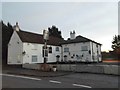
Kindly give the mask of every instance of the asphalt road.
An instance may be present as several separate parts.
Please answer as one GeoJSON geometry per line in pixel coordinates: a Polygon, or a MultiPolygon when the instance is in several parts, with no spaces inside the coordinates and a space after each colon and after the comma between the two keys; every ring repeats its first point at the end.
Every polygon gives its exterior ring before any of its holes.
{"type": "Polygon", "coordinates": [[[3,88],[118,88],[118,77],[120,76],[104,75],[96,74],[80,73],[73,73],[75,74],[65,75],[67,76],[53,77],[32,77],[20,76],[4,74],[2,76],[2,84],[3,88]]]}

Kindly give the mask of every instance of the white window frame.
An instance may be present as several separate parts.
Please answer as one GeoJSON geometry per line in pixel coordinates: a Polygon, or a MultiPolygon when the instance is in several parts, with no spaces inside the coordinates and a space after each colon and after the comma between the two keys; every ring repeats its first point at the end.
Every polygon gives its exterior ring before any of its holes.
{"type": "Polygon", "coordinates": [[[64,52],[69,52],[69,48],[67,47],[65,47],[64,50],[64,52]]]}
{"type": "Polygon", "coordinates": [[[52,47],[51,46],[47,49],[49,49],[49,53],[51,53],[52,55],[53,50],[52,52],[52,47]]]}
{"type": "Polygon", "coordinates": [[[56,46],[56,51],[59,52],[60,51],[58,46],[57,48],[56,46]]]}
{"type": "Polygon", "coordinates": [[[88,51],[88,46],[81,46],[81,51],[88,51]]]}
{"type": "Polygon", "coordinates": [[[32,62],[37,62],[38,60],[38,56],[36,55],[32,55],[32,62]],[[33,56],[34,57],[36,61],[33,60],[33,56]]]}

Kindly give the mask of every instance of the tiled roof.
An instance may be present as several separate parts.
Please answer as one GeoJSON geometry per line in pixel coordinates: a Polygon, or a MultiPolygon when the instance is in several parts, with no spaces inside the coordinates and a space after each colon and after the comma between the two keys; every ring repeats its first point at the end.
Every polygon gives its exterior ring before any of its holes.
{"type": "MultiPolygon", "coordinates": [[[[89,42],[90,41],[98,44],[101,45],[101,44],[96,42],[92,40],[87,38],[80,35],[78,36],[74,39],[70,40],[72,39],[66,40],[59,38],[51,36],[49,38],[48,45],[51,45],[58,46],[62,44],[67,44],[76,43],[85,42],[89,42]]],[[[17,31],[17,32],[19,36],[23,43],[24,42],[33,43],[44,44],[43,36],[44,35],[35,33],[19,30],[21,31],[17,31]]]]}
{"type": "MultiPolygon", "coordinates": [[[[20,31],[22,30],[18,31],[17,32],[19,36],[23,43],[24,42],[33,43],[44,44],[43,35],[30,32],[24,31],[20,31]]],[[[61,44],[59,43],[65,41],[63,39],[51,36],[49,38],[48,45],[60,46],[59,45],[61,44]]]]}
{"type": "Polygon", "coordinates": [[[96,42],[92,40],[87,38],[80,35],[78,36],[74,39],[70,39],[62,42],[62,44],[66,44],[75,43],[85,42],[89,42],[90,41],[98,44],[101,45],[101,44],[96,42]]]}

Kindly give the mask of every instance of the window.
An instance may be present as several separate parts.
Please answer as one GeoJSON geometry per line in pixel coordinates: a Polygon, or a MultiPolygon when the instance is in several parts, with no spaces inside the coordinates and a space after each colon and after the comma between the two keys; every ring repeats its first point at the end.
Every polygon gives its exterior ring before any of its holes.
{"type": "Polygon", "coordinates": [[[89,54],[91,54],[91,50],[89,50],[89,54]]]}
{"type": "Polygon", "coordinates": [[[81,50],[84,51],[88,51],[88,47],[86,46],[81,46],[81,50]]]}
{"type": "Polygon", "coordinates": [[[59,47],[56,47],[56,51],[59,51],[59,47]]]}
{"type": "Polygon", "coordinates": [[[98,48],[98,45],[95,46],[98,48]]]}
{"type": "Polygon", "coordinates": [[[44,57],[48,57],[48,46],[46,50],[44,46],[42,48],[42,56],[44,57]]]}
{"type": "Polygon", "coordinates": [[[42,55],[44,58],[44,45],[42,48],[42,55]]]}
{"type": "Polygon", "coordinates": [[[52,47],[49,47],[49,53],[52,53],[52,47]]]}
{"type": "Polygon", "coordinates": [[[37,55],[32,55],[32,62],[37,62],[37,55]]]}
{"type": "Polygon", "coordinates": [[[64,48],[64,52],[69,52],[69,48],[64,48]]]}

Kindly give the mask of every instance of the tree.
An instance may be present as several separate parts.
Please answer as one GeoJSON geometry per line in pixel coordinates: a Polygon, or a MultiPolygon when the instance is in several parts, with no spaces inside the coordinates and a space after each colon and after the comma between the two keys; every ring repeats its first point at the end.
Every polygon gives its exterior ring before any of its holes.
{"type": "Polygon", "coordinates": [[[116,34],[113,38],[112,44],[112,48],[115,53],[117,54],[119,60],[120,58],[120,35],[117,36],[116,34]]]}
{"type": "Polygon", "coordinates": [[[60,32],[57,27],[53,25],[53,26],[48,28],[49,31],[49,35],[52,36],[60,38],[62,38],[61,34],[61,30],[60,32]]]}
{"type": "Polygon", "coordinates": [[[14,30],[13,29],[11,24],[9,22],[6,26],[6,23],[5,25],[3,21],[0,22],[2,25],[2,61],[3,65],[7,65],[7,56],[8,52],[7,54],[8,50],[8,44],[14,30]]]}

